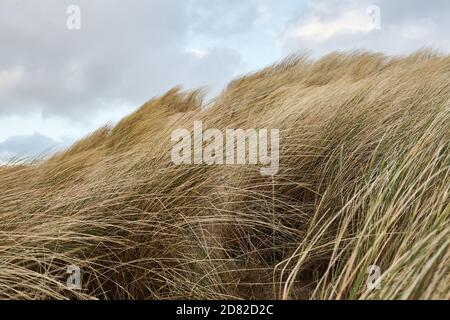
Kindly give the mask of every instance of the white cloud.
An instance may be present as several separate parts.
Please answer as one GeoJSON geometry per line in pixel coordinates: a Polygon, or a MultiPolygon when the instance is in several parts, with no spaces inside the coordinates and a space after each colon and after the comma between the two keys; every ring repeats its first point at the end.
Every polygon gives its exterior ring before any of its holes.
{"type": "Polygon", "coordinates": [[[394,1],[382,0],[376,0],[376,5],[370,0],[343,0],[339,1],[329,0],[307,0],[306,9],[286,25],[284,30],[280,34],[280,42],[286,54],[295,51],[305,51],[316,57],[335,51],[346,51],[355,49],[376,51],[388,54],[407,54],[424,47],[433,47],[446,52],[450,52],[450,40],[447,33],[450,28],[450,1],[436,0],[432,2],[426,2],[418,0],[398,0],[394,1]]]}
{"type": "Polygon", "coordinates": [[[371,22],[371,18],[365,11],[357,10],[353,10],[349,11],[346,11],[331,21],[323,21],[320,16],[314,16],[310,18],[306,22],[301,21],[296,25],[287,31],[287,37],[290,38],[301,38],[299,39],[314,42],[322,42],[328,40],[334,36],[346,34],[366,34],[375,30],[371,22]]]}
{"type": "Polygon", "coordinates": [[[192,55],[198,59],[202,59],[209,55],[209,50],[199,49],[190,48],[186,50],[186,52],[192,55]]]}

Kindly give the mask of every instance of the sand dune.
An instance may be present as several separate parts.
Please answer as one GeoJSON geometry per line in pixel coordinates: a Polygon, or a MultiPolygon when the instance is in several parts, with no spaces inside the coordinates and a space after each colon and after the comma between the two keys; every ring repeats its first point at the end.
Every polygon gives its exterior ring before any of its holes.
{"type": "Polygon", "coordinates": [[[233,81],[207,110],[203,109],[202,91],[186,92],[176,89],[151,100],[115,126],[101,128],[65,151],[31,165],[0,166],[0,297],[20,299],[227,299],[450,299],[450,293],[450,203],[450,58],[426,50],[404,57],[387,57],[380,54],[362,53],[332,54],[316,61],[300,56],[293,56],[280,63],[233,81]],[[280,169],[274,177],[261,176],[255,165],[174,165],[171,161],[171,134],[175,128],[192,127],[195,120],[210,128],[275,128],[280,130],[280,169]],[[81,289],[68,289],[66,270],[72,264],[81,269],[81,289]],[[382,277],[378,287],[372,290],[367,286],[369,266],[378,266],[382,277]]]}

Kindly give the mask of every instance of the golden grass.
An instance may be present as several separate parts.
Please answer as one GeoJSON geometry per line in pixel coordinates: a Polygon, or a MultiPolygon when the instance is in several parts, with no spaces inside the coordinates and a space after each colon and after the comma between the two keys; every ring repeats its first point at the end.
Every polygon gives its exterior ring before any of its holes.
{"type": "Polygon", "coordinates": [[[0,297],[4,299],[226,299],[450,299],[450,204],[450,57],[422,50],[407,57],[388,57],[378,54],[362,53],[332,54],[314,62],[302,56],[293,56],[276,65],[233,81],[207,110],[202,110],[202,92],[184,93],[175,88],[160,98],[153,99],[115,126],[100,129],[60,154],[36,163],[0,167],[0,297]],[[275,178],[261,176],[255,166],[175,166],[170,162],[171,130],[181,127],[191,128],[194,120],[201,120],[210,128],[280,128],[280,172],[275,178]],[[67,265],[78,265],[82,270],[82,290],[68,290],[65,286],[67,265]],[[366,287],[367,267],[378,264],[382,272],[381,289],[370,291],[366,287]]]}

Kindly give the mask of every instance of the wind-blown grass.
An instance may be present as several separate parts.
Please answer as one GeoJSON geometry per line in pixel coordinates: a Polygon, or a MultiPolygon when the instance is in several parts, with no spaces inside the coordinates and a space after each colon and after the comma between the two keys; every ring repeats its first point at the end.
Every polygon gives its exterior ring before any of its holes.
{"type": "Polygon", "coordinates": [[[290,57],[278,64],[233,81],[206,111],[202,107],[202,94],[198,91],[186,93],[176,89],[150,101],[115,126],[101,128],[65,151],[37,163],[0,167],[0,297],[6,299],[227,299],[450,299],[450,204],[450,57],[423,50],[407,57],[391,57],[367,53],[332,54],[316,61],[299,56],[290,57]],[[255,166],[175,166],[170,162],[171,134],[175,128],[190,128],[196,119],[213,128],[280,128],[280,171],[275,177],[262,177],[255,166]],[[65,286],[67,265],[78,265],[82,271],[82,290],[68,290],[65,286]],[[367,290],[367,270],[370,265],[378,265],[382,273],[380,290],[367,290]]]}

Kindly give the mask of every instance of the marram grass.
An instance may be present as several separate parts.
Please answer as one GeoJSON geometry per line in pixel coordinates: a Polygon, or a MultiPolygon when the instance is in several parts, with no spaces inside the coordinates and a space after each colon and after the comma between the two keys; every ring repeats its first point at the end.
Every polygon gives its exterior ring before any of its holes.
{"type": "Polygon", "coordinates": [[[65,151],[44,160],[0,166],[0,298],[5,299],[304,299],[450,299],[450,57],[426,50],[406,57],[391,57],[368,53],[335,53],[315,61],[301,56],[291,57],[278,64],[233,81],[205,110],[201,92],[183,92],[175,88],[163,96],[151,100],[113,127],[101,128],[65,151]],[[212,128],[275,128],[280,130],[280,171],[275,177],[262,177],[255,166],[174,166],[170,160],[171,132],[176,128],[191,127],[194,121],[200,121],[212,128]],[[79,266],[82,271],[82,290],[67,290],[65,269],[70,265],[79,266]],[[368,290],[368,267],[376,265],[382,273],[378,289],[368,290]]]}

